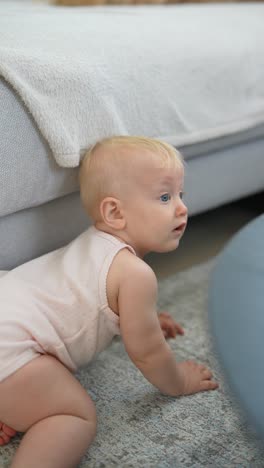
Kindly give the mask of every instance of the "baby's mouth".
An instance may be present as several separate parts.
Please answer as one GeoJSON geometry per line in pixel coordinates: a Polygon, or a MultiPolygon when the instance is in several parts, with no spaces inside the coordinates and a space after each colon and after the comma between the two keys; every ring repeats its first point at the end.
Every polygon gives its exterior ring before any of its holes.
{"type": "Polygon", "coordinates": [[[186,225],[186,223],[181,223],[180,225],[175,228],[174,229],[173,231],[179,232],[183,231],[186,225]]]}

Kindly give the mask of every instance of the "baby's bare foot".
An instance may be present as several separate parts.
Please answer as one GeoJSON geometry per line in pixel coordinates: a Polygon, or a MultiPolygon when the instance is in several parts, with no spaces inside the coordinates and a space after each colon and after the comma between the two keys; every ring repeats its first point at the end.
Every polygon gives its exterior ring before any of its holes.
{"type": "Polygon", "coordinates": [[[8,443],[9,443],[11,438],[16,435],[16,431],[10,427],[1,422],[0,423],[0,446],[2,446],[8,443]]]}

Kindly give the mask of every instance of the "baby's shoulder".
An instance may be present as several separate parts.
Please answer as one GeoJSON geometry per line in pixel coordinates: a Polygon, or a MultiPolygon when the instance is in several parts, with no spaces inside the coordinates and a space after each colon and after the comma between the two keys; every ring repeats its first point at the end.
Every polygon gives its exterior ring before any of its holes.
{"type": "Polygon", "coordinates": [[[145,292],[155,296],[157,289],[157,280],[155,274],[149,265],[144,261],[127,249],[121,249],[114,258],[108,273],[106,287],[109,306],[119,316],[119,297],[122,292],[128,292],[132,288],[133,291],[138,291],[143,288],[145,292]]]}
{"type": "Polygon", "coordinates": [[[128,249],[121,249],[115,257],[113,261],[109,272],[112,276],[116,278],[116,282],[118,283],[119,287],[125,282],[133,281],[133,282],[143,281],[141,282],[150,281],[156,283],[157,280],[155,274],[149,265],[143,260],[135,255],[128,249]]]}

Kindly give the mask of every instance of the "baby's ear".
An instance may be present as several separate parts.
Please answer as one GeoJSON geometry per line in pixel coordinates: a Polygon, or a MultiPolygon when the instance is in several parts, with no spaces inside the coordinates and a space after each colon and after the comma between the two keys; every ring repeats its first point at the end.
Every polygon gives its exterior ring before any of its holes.
{"type": "Polygon", "coordinates": [[[101,201],[100,208],[101,219],[105,224],[113,229],[120,230],[124,229],[125,225],[125,219],[121,203],[119,199],[112,197],[106,197],[101,201]]]}

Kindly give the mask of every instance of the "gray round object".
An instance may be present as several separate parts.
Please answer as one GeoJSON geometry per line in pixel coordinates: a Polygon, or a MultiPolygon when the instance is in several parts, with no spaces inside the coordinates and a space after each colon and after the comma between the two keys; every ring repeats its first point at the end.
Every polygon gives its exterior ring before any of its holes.
{"type": "Polygon", "coordinates": [[[209,321],[216,348],[231,388],[234,392],[259,434],[264,438],[264,214],[246,226],[232,239],[224,250],[219,256],[210,281],[209,290],[209,321]]]}

